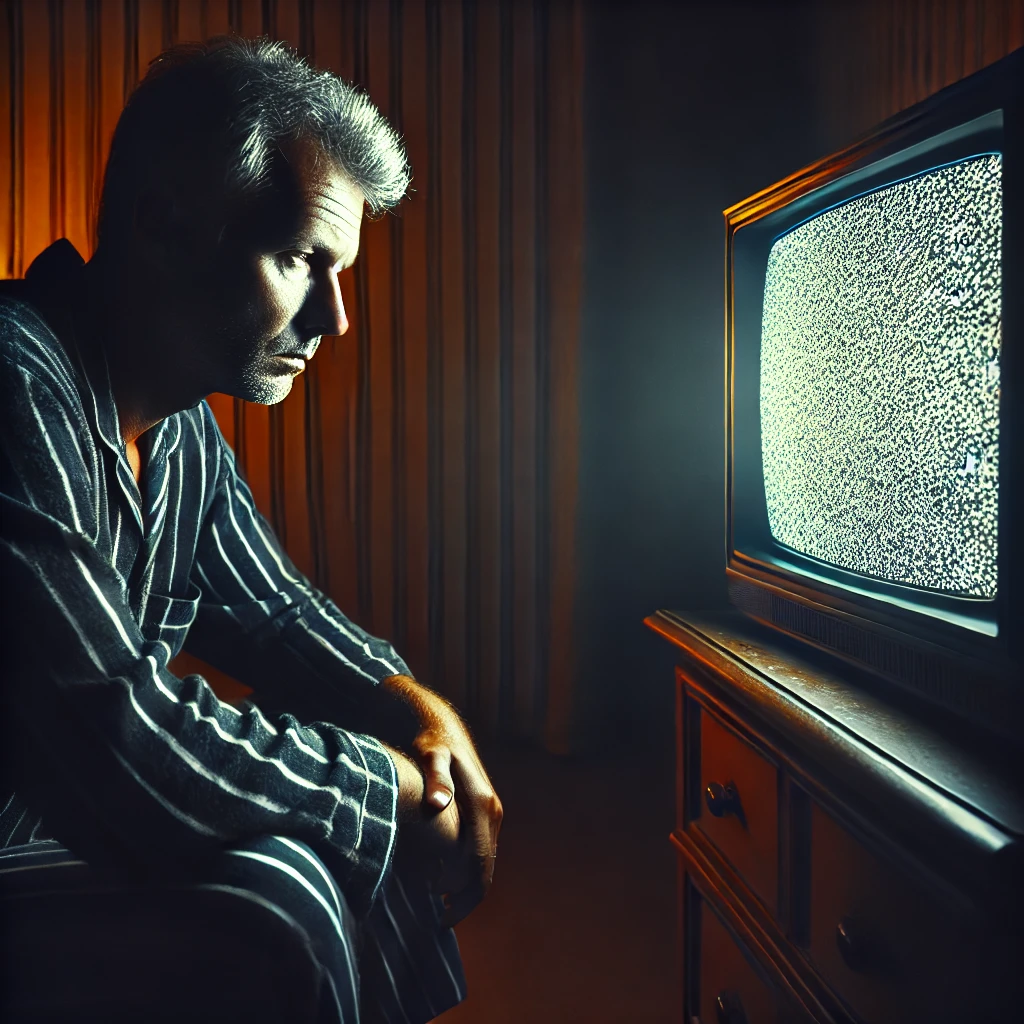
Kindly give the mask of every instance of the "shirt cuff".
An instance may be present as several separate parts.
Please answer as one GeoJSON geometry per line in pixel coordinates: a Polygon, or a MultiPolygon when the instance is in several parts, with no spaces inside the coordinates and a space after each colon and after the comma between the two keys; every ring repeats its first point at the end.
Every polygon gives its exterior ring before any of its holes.
{"type": "Polygon", "coordinates": [[[351,779],[354,774],[364,780],[363,792],[357,796],[358,811],[353,815],[353,806],[347,802],[339,804],[334,823],[335,835],[355,838],[353,843],[340,846],[332,844],[330,867],[354,914],[362,918],[368,913],[390,869],[397,833],[398,779],[393,759],[380,742],[371,736],[334,728],[347,743],[342,742],[342,751],[335,770],[351,779]]]}

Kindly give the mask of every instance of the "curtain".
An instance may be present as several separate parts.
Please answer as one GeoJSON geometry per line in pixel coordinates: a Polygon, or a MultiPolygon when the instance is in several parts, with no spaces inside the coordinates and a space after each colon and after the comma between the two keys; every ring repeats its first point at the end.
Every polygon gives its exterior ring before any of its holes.
{"type": "Polygon", "coordinates": [[[817,42],[816,53],[819,112],[825,151],[839,147],[885,119],[994,62],[1024,44],[1024,4],[1019,0],[862,0],[858,3],[830,4],[816,8],[817,42]]]}
{"type": "Polygon", "coordinates": [[[1024,43],[1024,5],[1018,0],[895,0],[881,6],[877,40],[882,58],[881,119],[912,105],[953,83],[996,61],[1024,43]]]}
{"type": "MultiPolygon", "coordinates": [[[[363,86],[405,138],[414,172],[411,195],[398,210],[364,226],[360,259],[340,280],[352,327],[342,339],[327,339],[286,402],[268,408],[213,394],[210,403],[263,511],[298,566],[354,620],[394,642],[417,676],[449,697],[484,734],[511,734],[567,750],[574,711],[572,621],[577,442],[576,376],[582,237],[581,37],[579,2],[365,0],[5,0],[0,7],[0,90],[0,274],[17,277],[52,240],[65,236],[88,258],[93,248],[97,200],[110,139],[125,97],[164,46],[227,32],[284,39],[315,63],[363,86]]],[[[220,694],[236,695],[238,684],[208,672],[220,694]]]]}

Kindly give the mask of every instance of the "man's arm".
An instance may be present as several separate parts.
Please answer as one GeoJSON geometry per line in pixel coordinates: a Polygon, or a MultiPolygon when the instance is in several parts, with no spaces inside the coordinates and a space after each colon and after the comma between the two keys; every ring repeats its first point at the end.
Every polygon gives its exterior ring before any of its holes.
{"type": "MultiPolygon", "coordinates": [[[[121,879],[184,877],[228,842],[259,834],[285,834],[309,842],[325,859],[358,914],[367,909],[387,868],[396,832],[397,791],[394,762],[378,742],[324,723],[305,727],[288,715],[268,717],[254,707],[239,710],[219,701],[199,675],[178,679],[166,669],[167,646],[145,640],[128,607],[125,582],[96,546],[102,527],[94,477],[99,461],[68,369],[40,346],[34,354],[15,320],[0,320],[0,584],[3,600],[5,674],[1,686],[5,777],[45,819],[46,830],[97,868],[121,879]]],[[[37,320],[31,331],[46,333],[37,320]]]]}
{"type": "Polygon", "coordinates": [[[203,594],[184,648],[255,690],[260,707],[284,709],[300,718],[325,718],[354,730],[366,726],[366,703],[382,679],[410,671],[390,644],[369,634],[346,616],[298,570],[280,544],[271,526],[257,509],[250,489],[236,468],[234,454],[224,440],[206,403],[201,407],[211,495],[196,543],[192,580],[203,594]]]}
{"type": "Polygon", "coordinates": [[[250,489],[236,472],[233,453],[223,440],[208,410],[204,410],[221,454],[215,495],[197,549],[194,579],[205,595],[186,645],[190,651],[256,689],[258,701],[310,720],[324,719],[377,737],[412,757],[424,774],[427,815],[447,809],[454,795],[463,827],[464,878],[451,890],[448,922],[455,924],[481,900],[491,882],[502,807],[465,726],[455,709],[430,689],[415,681],[390,645],[367,634],[308,582],[285,554],[268,523],[256,509],[250,489]]]}

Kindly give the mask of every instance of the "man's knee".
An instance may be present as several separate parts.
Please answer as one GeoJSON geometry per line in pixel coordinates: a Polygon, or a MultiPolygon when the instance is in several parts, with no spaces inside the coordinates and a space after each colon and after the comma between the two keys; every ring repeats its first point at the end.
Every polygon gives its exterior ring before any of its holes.
{"type": "Polygon", "coordinates": [[[231,893],[239,900],[257,903],[286,922],[301,939],[318,966],[317,1001],[327,1007],[327,1019],[354,1020],[359,994],[358,949],[359,931],[356,920],[339,888],[320,858],[304,843],[285,836],[265,835],[227,847],[206,874],[207,886],[231,893]]]}
{"type": "Polygon", "coordinates": [[[324,863],[305,843],[286,836],[266,835],[229,846],[217,862],[213,872],[217,879],[246,889],[268,900],[310,933],[311,940],[331,941],[331,937],[351,943],[357,930],[355,920],[342,893],[324,863]]]}

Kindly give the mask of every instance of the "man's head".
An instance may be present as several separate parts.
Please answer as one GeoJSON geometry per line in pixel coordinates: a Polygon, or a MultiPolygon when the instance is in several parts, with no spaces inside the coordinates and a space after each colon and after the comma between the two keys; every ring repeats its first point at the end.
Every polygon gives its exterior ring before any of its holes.
{"type": "Polygon", "coordinates": [[[172,48],[158,58],[128,103],[116,129],[104,184],[99,223],[97,256],[104,264],[117,266],[134,291],[132,307],[142,312],[139,334],[155,334],[173,348],[173,370],[196,382],[203,392],[220,391],[267,405],[282,400],[322,336],[342,333],[347,327],[336,274],[355,260],[364,203],[377,213],[399,202],[409,183],[409,171],[401,141],[366,96],[332,74],[313,70],[279,43],[226,38],[172,48]]]}

